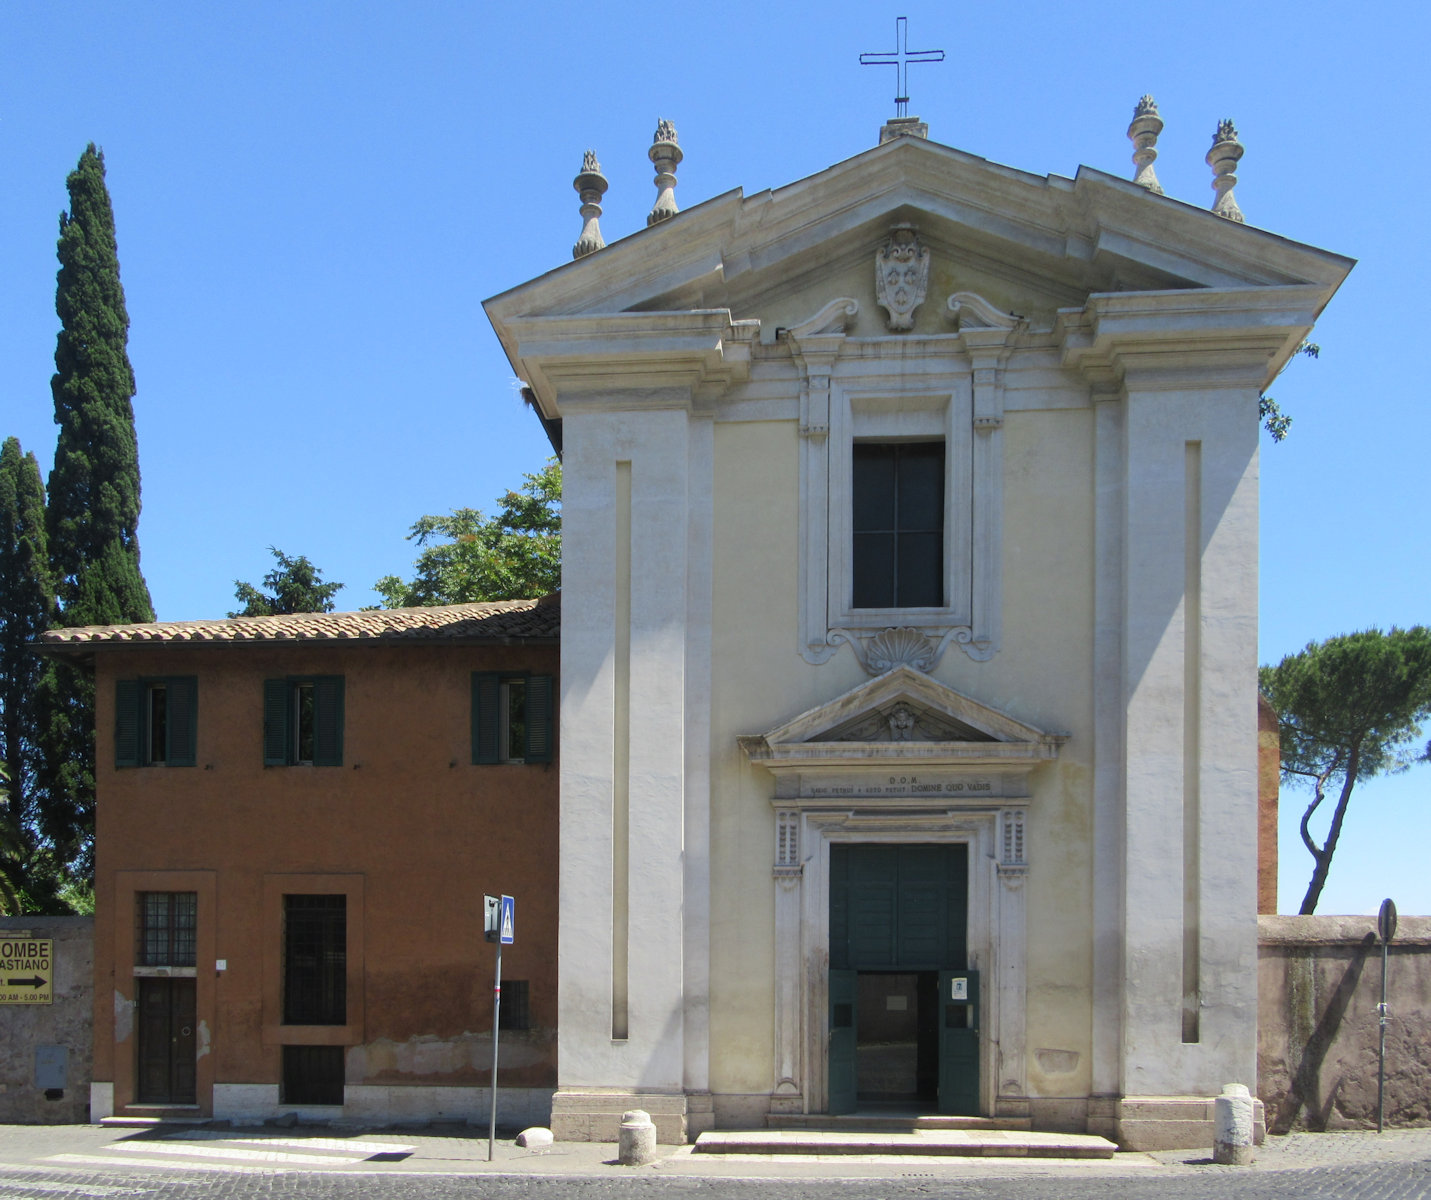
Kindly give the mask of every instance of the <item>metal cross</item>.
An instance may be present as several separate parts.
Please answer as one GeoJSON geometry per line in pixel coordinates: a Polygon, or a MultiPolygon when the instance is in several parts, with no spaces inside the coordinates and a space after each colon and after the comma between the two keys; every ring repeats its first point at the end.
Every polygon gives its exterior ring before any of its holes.
{"type": "Polygon", "coordinates": [[[897,35],[896,50],[892,52],[862,53],[859,60],[861,65],[888,65],[896,67],[898,75],[897,92],[895,99],[897,108],[896,117],[906,117],[908,113],[907,65],[911,63],[942,62],[946,53],[942,50],[909,51],[907,47],[907,18],[901,15],[897,20],[897,35]]]}

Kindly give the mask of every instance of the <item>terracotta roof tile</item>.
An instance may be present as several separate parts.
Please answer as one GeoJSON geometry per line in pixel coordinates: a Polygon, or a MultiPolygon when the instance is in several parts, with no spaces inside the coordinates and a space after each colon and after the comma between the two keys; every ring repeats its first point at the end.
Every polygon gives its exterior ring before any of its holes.
{"type": "Polygon", "coordinates": [[[57,649],[153,643],[284,643],[314,641],[477,641],[519,639],[558,639],[560,632],[560,595],[556,593],[540,599],[487,602],[445,606],[236,618],[50,629],[40,637],[40,646],[57,649]]]}

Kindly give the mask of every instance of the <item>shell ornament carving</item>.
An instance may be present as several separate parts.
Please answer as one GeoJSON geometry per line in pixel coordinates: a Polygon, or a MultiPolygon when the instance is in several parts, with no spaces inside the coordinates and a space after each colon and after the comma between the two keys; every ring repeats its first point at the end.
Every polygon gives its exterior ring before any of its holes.
{"type": "Polygon", "coordinates": [[[890,670],[899,665],[907,665],[926,674],[931,670],[937,660],[937,649],[927,636],[915,629],[902,627],[884,630],[868,640],[865,649],[866,669],[876,674],[890,670]]]}

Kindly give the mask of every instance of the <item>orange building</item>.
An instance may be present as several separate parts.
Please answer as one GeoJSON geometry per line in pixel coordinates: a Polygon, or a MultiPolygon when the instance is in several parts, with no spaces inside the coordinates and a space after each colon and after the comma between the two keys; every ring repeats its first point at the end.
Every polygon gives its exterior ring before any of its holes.
{"type": "Polygon", "coordinates": [[[505,1123],[546,1123],[555,1082],[558,809],[556,715],[560,612],[556,596],[539,601],[54,630],[44,636],[49,651],[93,663],[97,692],[94,1121],[108,1115],[195,1113],[252,1121],[287,1113],[378,1120],[485,1117],[489,1101],[494,946],[484,940],[483,894],[516,897],[516,939],[503,952],[498,1116],[505,1123]]]}

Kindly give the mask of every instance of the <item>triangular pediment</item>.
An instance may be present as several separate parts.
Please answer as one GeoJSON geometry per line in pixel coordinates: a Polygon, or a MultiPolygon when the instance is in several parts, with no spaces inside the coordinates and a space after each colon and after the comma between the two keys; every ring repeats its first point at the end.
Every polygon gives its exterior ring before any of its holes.
{"type": "Polygon", "coordinates": [[[777,770],[783,765],[877,765],[893,759],[957,763],[1026,763],[1055,757],[1066,735],[1046,732],[955,690],[907,665],[899,665],[842,695],[805,712],[766,733],[739,739],[749,758],[777,770]]]}
{"type": "Polygon", "coordinates": [[[1093,293],[1320,284],[1332,290],[1350,268],[1350,261],[1223,218],[1101,172],[1081,167],[1074,178],[1028,174],[924,139],[900,137],[787,186],[747,196],[736,188],[486,302],[500,335],[508,317],[727,309],[738,319],[752,316],[772,294],[811,289],[866,262],[899,222],[917,225],[921,239],[957,275],[1036,309],[1077,306],[1093,293]]]}

